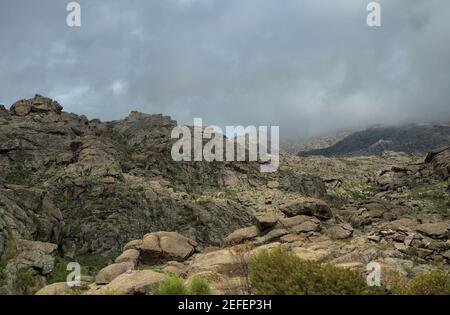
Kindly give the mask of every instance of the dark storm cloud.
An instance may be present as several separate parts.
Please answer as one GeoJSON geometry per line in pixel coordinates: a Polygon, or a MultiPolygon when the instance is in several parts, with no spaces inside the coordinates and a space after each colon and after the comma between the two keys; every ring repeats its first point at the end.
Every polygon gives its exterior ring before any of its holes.
{"type": "Polygon", "coordinates": [[[366,26],[366,6],[369,0],[324,1],[310,0],[147,0],[92,0],[78,1],[82,8],[82,28],[69,28],[66,24],[66,1],[0,0],[0,102],[8,106],[15,100],[39,93],[58,99],[66,110],[104,119],[117,119],[136,109],[144,112],[169,114],[181,122],[192,123],[194,117],[203,117],[206,122],[221,125],[281,125],[281,136],[306,136],[369,124],[448,119],[450,115],[450,2],[446,0],[410,0],[382,1],[382,27],[374,29],[366,26]]]}

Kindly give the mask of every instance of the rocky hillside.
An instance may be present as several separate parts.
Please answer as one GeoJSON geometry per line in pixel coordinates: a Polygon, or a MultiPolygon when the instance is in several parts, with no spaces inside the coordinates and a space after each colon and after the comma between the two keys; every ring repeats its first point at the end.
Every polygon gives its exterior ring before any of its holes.
{"type": "Polygon", "coordinates": [[[336,143],[325,148],[309,150],[300,150],[299,156],[315,156],[319,155],[331,157],[332,156],[363,156],[380,155],[385,151],[392,151],[416,154],[426,152],[450,144],[450,125],[409,125],[398,127],[376,127],[352,133],[336,143]]]}
{"type": "Polygon", "coordinates": [[[87,261],[87,265],[97,265],[96,261],[106,261],[118,251],[131,239],[138,238],[152,231],[177,231],[194,239],[203,246],[223,244],[223,238],[234,230],[252,223],[254,211],[258,211],[242,204],[235,198],[237,187],[258,187],[275,180],[280,182],[280,189],[295,195],[322,196],[325,192],[325,186],[318,176],[298,175],[288,170],[265,176],[259,174],[259,166],[254,163],[238,163],[174,162],[170,155],[171,145],[170,132],[177,123],[168,117],[133,112],[123,120],[111,122],[102,122],[62,111],[62,105],[48,98],[37,95],[33,99],[21,100],[12,105],[10,110],[0,107],[0,254],[2,258],[2,278],[10,286],[22,269],[45,278],[49,271],[40,267],[42,262],[30,262],[30,258],[17,256],[23,246],[40,251],[42,244],[29,241],[46,243],[44,253],[49,253],[75,261],[87,261]]]}
{"type": "MultiPolygon", "coordinates": [[[[130,241],[113,263],[102,269],[93,277],[84,279],[83,290],[69,288],[65,282],[55,283],[40,289],[37,294],[46,295],[51,294],[150,294],[152,287],[173,274],[180,276],[188,283],[197,275],[208,279],[215,293],[230,294],[251,294],[251,286],[246,272],[249,258],[263,250],[284,249],[303,259],[321,263],[330,263],[339,268],[349,269],[364,274],[368,263],[378,262],[384,272],[394,272],[401,277],[409,277],[436,269],[446,272],[450,271],[450,211],[449,196],[450,148],[443,148],[428,155],[424,162],[412,165],[405,165],[402,169],[395,167],[375,173],[376,192],[369,198],[355,199],[340,208],[330,207],[327,203],[314,198],[300,197],[280,205],[271,210],[255,215],[255,224],[234,231],[225,238],[225,246],[220,248],[215,247],[201,248],[195,240],[173,232],[159,232],[146,234],[143,238],[130,241]],[[418,199],[445,203],[444,209],[430,203],[427,208],[419,209],[405,205],[405,199],[414,202],[418,199]],[[424,184],[428,186],[427,194],[414,195],[414,191],[424,184]],[[397,193],[412,193],[406,198],[399,199],[397,193]]],[[[277,188],[274,182],[261,190],[275,194],[277,188]]],[[[272,205],[275,197],[264,203],[272,205]]],[[[388,278],[383,277],[384,285],[388,278]]]]}
{"type": "Polygon", "coordinates": [[[380,156],[331,158],[325,157],[302,157],[286,154],[282,155],[279,171],[275,173],[259,173],[259,164],[246,162],[234,163],[174,162],[170,157],[171,144],[170,133],[176,122],[165,116],[133,112],[122,121],[104,122],[65,112],[56,101],[38,95],[32,99],[17,101],[9,110],[0,107],[0,294],[147,294],[152,286],[171,274],[177,274],[189,281],[195,274],[207,277],[216,293],[249,294],[248,280],[234,268],[259,250],[281,247],[304,259],[326,262],[363,273],[368,262],[376,261],[409,277],[431,269],[449,270],[450,252],[449,230],[450,226],[449,182],[450,162],[450,148],[443,148],[422,157],[387,151],[380,156]],[[70,289],[65,282],[67,262],[78,262],[82,267],[82,288],[70,289]]]}

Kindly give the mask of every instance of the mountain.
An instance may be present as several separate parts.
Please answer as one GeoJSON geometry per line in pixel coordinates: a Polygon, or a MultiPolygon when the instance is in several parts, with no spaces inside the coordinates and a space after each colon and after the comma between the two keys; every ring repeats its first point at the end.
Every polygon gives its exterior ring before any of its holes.
{"type": "MultiPolygon", "coordinates": [[[[282,153],[278,172],[261,174],[259,162],[175,162],[171,155],[171,132],[178,123],[167,116],[132,112],[124,119],[106,122],[67,112],[57,101],[36,94],[34,98],[17,101],[8,109],[0,105],[0,294],[152,294],[155,285],[175,274],[188,283],[197,275],[206,278],[214,293],[250,294],[253,287],[248,276],[248,257],[265,250],[281,248],[301,259],[315,262],[318,269],[323,262],[349,270],[365,280],[367,263],[375,261],[383,267],[410,278],[429,270],[450,271],[450,210],[449,197],[450,151],[448,147],[430,152],[425,159],[391,151],[379,156],[335,157],[314,156],[303,157],[282,153]],[[82,272],[79,286],[72,288],[67,284],[68,263],[79,263],[82,272]]],[[[276,276],[276,283],[290,278],[284,273],[276,276]]],[[[328,271],[323,277],[333,276],[328,271]]]]}
{"type": "Polygon", "coordinates": [[[426,152],[450,144],[450,125],[426,124],[421,125],[417,124],[403,126],[393,127],[376,127],[352,133],[333,145],[325,148],[302,151],[298,153],[301,156],[315,156],[319,155],[331,157],[332,156],[359,156],[380,155],[385,151],[394,151],[414,154],[426,152]]]}

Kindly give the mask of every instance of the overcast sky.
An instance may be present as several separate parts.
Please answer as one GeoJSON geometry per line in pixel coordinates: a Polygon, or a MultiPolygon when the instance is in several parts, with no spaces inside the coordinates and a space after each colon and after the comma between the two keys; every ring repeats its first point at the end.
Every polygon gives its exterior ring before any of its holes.
{"type": "Polygon", "coordinates": [[[368,0],[84,0],[80,0],[82,11],[82,27],[70,29],[66,24],[66,7],[68,0],[0,0],[0,102],[9,107],[16,99],[32,97],[36,93],[55,98],[68,111],[106,120],[122,118],[132,110],[170,115],[180,122],[192,124],[194,117],[202,117],[207,123],[222,125],[281,125],[281,137],[304,137],[377,123],[396,123],[413,121],[450,120],[450,0],[380,0],[382,8],[382,27],[369,29],[366,22],[368,0]]]}

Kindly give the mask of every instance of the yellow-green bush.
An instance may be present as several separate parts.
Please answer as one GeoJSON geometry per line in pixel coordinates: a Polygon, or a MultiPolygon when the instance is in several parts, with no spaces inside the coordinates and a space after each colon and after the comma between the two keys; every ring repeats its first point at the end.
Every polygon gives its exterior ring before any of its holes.
{"type": "Polygon", "coordinates": [[[447,272],[438,270],[420,274],[409,280],[394,271],[387,271],[383,272],[385,282],[389,285],[388,289],[390,293],[400,295],[450,295],[450,276],[447,272]]]}
{"type": "Polygon", "coordinates": [[[373,289],[367,286],[366,281],[363,276],[355,272],[330,265],[321,265],[320,263],[304,260],[290,253],[280,249],[276,249],[271,251],[263,251],[251,257],[249,263],[249,276],[253,294],[288,295],[318,295],[322,294],[329,295],[359,295],[363,294],[374,293],[373,289]]]}
{"type": "Polygon", "coordinates": [[[188,292],[186,287],[182,278],[175,276],[171,276],[160,282],[160,284],[153,290],[153,294],[158,295],[186,295],[188,292]]]}
{"type": "Polygon", "coordinates": [[[154,287],[152,291],[154,295],[210,295],[211,291],[208,282],[203,278],[196,276],[193,277],[191,281],[187,287],[184,283],[184,280],[180,277],[173,275],[160,282],[160,284],[154,287]]]}
{"type": "Polygon", "coordinates": [[[198,276],[194,276],[191,281],[188,287],[188,290],[191,295],[210,295],[211,291],[208,283],[206,279],[203,278],[198,276]]]}

